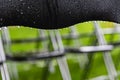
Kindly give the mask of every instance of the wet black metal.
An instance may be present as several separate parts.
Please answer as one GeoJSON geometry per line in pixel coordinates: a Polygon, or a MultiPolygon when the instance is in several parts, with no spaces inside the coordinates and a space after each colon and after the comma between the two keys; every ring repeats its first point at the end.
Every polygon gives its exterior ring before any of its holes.
{"type": "Polygon", "coordinates": [[[0,0],[0,26],[10,26],[17,25],[28,26],[36,28],[45,29],[56,29],[66,27],[79,23],[87,21],[99,20],[106,21],[110,21],[120,23],[120,1],[118,0],[91,0],[53,0],[36,0],[38,1],[32,0],[0,0]]]}

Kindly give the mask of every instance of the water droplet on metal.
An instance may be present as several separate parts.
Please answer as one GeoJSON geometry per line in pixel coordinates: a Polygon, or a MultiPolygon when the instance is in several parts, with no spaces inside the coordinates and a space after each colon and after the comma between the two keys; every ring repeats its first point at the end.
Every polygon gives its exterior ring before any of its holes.
{"type": "Polygon", "coordinates": [[[0,18],[0,21],[3,21],[3,18],[0,18]]]}
{"type": "Polygon", "coordinates": [[[3,28],[7,30],[7,27],[3,27],[3,28]]]}
{"type": "Polygon", "coordinates": [[[73,12],[69,11],[69,15],[70,14],[73,12]]]}
{"type": "Polygon", "coordinates": [[[25,5],[27,3],[22,3],[22,5],[25,5]]]}
{"type": "Polygon", "coordinates": [[[19,12],[21,10],[18,9],[15,11],[19,12]]]}
{"type": "Polygon", "coordinates": [[[37,22],[34,21],[33,23],[35,24],[37,22]]]}
{"type": "Polygon", "coordinates": [[[30,6],[26,7],[29,9],[30,9],[30,6]]]}
{"type": "Polygon", "coordinates": [[[20,14],[25,14],[22,12],[20,12],[20,14]]]}

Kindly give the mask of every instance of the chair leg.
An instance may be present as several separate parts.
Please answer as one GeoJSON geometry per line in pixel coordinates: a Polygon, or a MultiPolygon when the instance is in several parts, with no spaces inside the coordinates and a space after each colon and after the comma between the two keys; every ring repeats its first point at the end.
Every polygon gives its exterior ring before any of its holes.
{"type": "MultiPolygon", "coordinates": [[[[49,68],[48,66],[50,73],[54,73],[55,72],[55,68],[53,64],[53,61],[51,59],[49,62],[49,66],[48,64],[49,68]]],[[[45,33],[47,32],[44,30],[39,29],[38,31],[39,37],[43,38],[47,37],[45,33]]],[[[41,43],[43,47],[44,52],[45,51],[50,51],[48,49],[48,45],[46,41],[42,41],[42,43],[41,43]]],[[[45,61],[45,63],[46,63],[46,62],[45,61]]]]}
{"type": "MultiPolygon", "coordinates": [[[[5,53],[12,55],[10,47],[11,47],[11,42],[8,28],[7,27],[3,27],[1,28],[2,36],[2,40],[6,42],[4,47],[5,53]]],[[[18,80],[19,79],[18,76],[19,78],[17,68],[15,63],[11,63],[13,64],[9,63],[8,65],[8,69],[10,76],[11,79],[18,80]]]]}
{"type": "Polygon", "coordinates": [[[67,63],[66,57],[60,57],[62,58],[58,58],[57,60],[60,70],[63,80],[71,80],[70,72],[69,71],[67,63]]]}
{"type": "MultiPolygon", "coordinates": [[[[104,61],[108,72],[109,78],[111,80],[116,80],[117,75],[117,71],[116,70],[111,56],[109,52],[104,52],[103,55],[104,61]]],[[[94,21],[94,25],[96,34],[98,41],[99,45],[107,45],[107,43],[105,39],[102,31],[99,25],[96,21],[94,21]]]]}
{"type": "Polygon", "coordinates": [[[5,55],[2,42],[1,37],[0,40],[0,61],[2,62],[3,60],[3,62],[0,66],[2,78],[2,80],[10,80],[9,74],[8,70],[7,65],[4,61],[6,61],[5,55]]]}
{"type": "MultiPolygon", "coordinates": [[[[59,33],[59,31],[55,30],[57,31],[49,31],[51,40],[52,42],[53,47],[54,51],[59,51],[61,53],[65,52],[64,51],[64,47],[62,42],[61,37],[59,33]]],[[[58,58],[57,59],[57,60],[60,70],[63,80],[71,80],[71,78],[69,70],[66,59],[65,55],[64,57],[58,58]]]]}

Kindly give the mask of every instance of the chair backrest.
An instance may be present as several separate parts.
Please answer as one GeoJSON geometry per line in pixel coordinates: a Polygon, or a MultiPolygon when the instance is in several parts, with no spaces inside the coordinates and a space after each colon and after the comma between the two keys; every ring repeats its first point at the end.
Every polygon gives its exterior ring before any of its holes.
{"type": "Polygon", "coordinates": [[[110,21],[119,23],[120,21],[120,4],[119,6],[120,1],[118,0],[81,0],[0,0],[0,26],[13,26],[17,25],[28,26],[41,29],[57,29],[66,27],[79,23],[87,21],[99,20],[102,21],[110,21]]]}

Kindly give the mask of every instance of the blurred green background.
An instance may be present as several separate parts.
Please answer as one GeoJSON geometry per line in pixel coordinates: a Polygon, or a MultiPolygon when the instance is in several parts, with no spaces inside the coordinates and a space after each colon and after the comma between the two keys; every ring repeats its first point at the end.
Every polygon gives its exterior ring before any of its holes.
{"type": "MultiPolygon", "coordinates": [[[[84,62],[84,56],[81,54],[68,54],[66,55],[69,68],[71,74],[72,80],[87,80],[100,76],[107,76],[108,74],[104,63],[103,56],[103,55],[99,53],[94,53],[96,54],[88,54],[88,59],[90,59],[89,64],[86,64],[82,69],[79,64],[78,56],[82,56],[80,57],[84,62]],[[85,67],[86,66],[88,67],[85,67]]],[[[55,58],[50,60],[52,63],[54,68],[54,72],[50,72],[49,68],[46,64],[46,61],[48,60],[42,60],[27,62],[19,62],[21,63],[8,61],[6,62],[12,64],[14,63],[18,66],[17,67],[19,78],[19,80],[62,80],[62,79],[58,65],[55,58]]],[[[22,40],[31,38],[35,38],[39,37],[38,30],[38,29],[24,27],[22,26],[19,28],[18,29],[15,25],[14,27],[8,27],[11,40],[22,39],[22,40]]],[[[34,52],[38,50],[42,51],[43,48],[42,41],[41,42],[23,43],[15,44],[11,44],[10,50],[13,55],[32,55],[30,54],[26,54],[24,53],[30,52],[34,52]]],[[[89,37],[85,37],[74,40],[74,39],[69,40],[63,39],[62,40],[65,47],[75,47],[76,43],[75,45],[76,40],[78,41],[77,45],[81,46],[85,46],[94,45],[95,43],[94,38],[96,37],[92,36],[87,36],[89,37]]],[[[85,22],[87,23],[82,23],[75,25],[74,26],[77,32],[77,34],[90,34],[94,32],[93,22],[85,22]]],[[[115,49],[110,52],[112,56],[114,63],[115,66],[119,74],[120,66],[120,49],[119,49],[120,47],[116,47],[115,49]]],[[[115,39],[111,38],[113,35],[105,35],[105,37],[108,43],[112,41],[113,42],[119,42],[120,38],[120,35],[118,34],[114,34],[114,38],[115,39]]],[[[102,28],[102,29],[109,28],[114,28],[115,26],[113,23],[109,22],[99,22],[102,28]]],[[[70,28],[59,29],[61,35],[69,35],[70,33],[70,28]]],[[[49,40],[46,41],[46,44],[51,45],[49,42],[49,40]]],[[[48,35],[47,32],[49,31],[45,31],[46,33],[46,35],[48,35]]]]}

